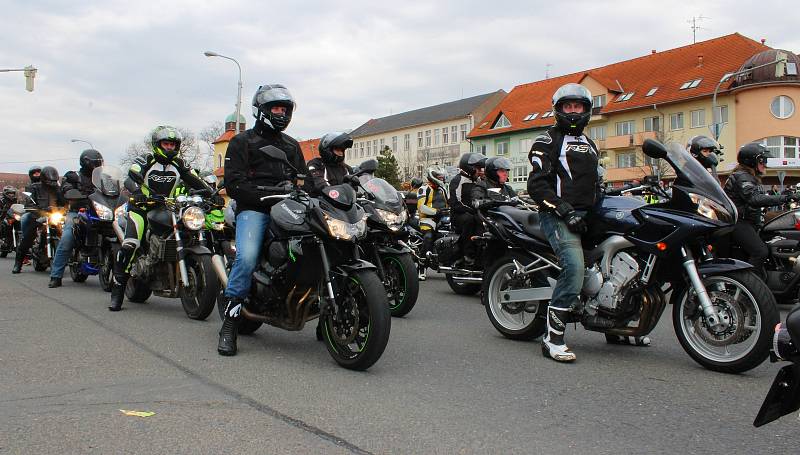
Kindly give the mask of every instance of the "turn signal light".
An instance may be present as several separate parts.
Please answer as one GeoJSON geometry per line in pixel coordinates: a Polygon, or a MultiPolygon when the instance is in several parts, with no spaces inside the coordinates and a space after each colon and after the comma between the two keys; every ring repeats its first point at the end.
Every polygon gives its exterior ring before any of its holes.
{"type": "Polygon", "coordinates": [[[665,251],[667,248],[667,244],[663,242],[658,242],[656,245],[657,249],[660,251],[665,251]]]}

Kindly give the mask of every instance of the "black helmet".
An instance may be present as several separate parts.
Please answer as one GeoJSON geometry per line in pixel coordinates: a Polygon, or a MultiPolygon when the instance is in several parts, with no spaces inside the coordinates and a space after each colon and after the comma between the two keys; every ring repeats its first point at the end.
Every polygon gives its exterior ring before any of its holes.
{"type": "Polygon", "coordinates": [[[28,174],[31,181],[35,183],[40,181],[40,176],[34,176],[34,173],[41,173],[42,169],[41,166],[35,165],[37,166],[32,166],[29,170],[28,174]]]}
{"type": "Polygon", "coordinates": [[[414,189],[420,188],[423,184],[423,183],[422,179],[418,177],[414,177],[411,181],[411,188],[414,189]]]}
{"type": "Polygon", "coordinates": [[[737,155],[737,161],[742,165],[749,167],[758,172],[758,163],[766,164],[768,153],[767,149],[762,144],[755,142],[751,142],[741,147],[737,155]]]}
{"type": "Polygon", "coordinates": [[[506,158],[502,157],[491,157],[486,162],[485,171],[486,179],[491,182],[498,185],[500,184],[499,178],[497,172],[502,169],[509,171],[512,169],[512,165],[510,161],[506,158]]]}
{"type": "Polygon", "coordinates": [[[58,186],[59,176],[58,170],[51,166],[45,166],[41,172],[41,181],[44,185],[51,186],[58,186]]]}
{"type": "Polygon", "coordinates": [[[459,168],[463,174],[471,178],[474,178],[476,170],[476,168],[481,168],[485,167],[486,157],[479,153],[469,152],[461,156],[459,163],[459,168]]]}
{"type": "Polygon", "coordinates": [[[276,131],[282,131],[287,128],[291,120],[292,114],[296,108],[296,104],[291,94],[285,86],[278,84],[273,84],[269,85],[263,85],[258,88],[252,100],[253,114],[258,121],[276,131]],[[283,106],[287,109],[285,115],[272,114],[271,109],[274,106],[283,106]]]}
{"type": "Polygon", "coordinates": [[[340,149],[345,150],[352,147],[353,143],[353,139],[349,134],[336,132],[325,134],[321,139],[318,148],[323,162],[330,164],[344,162],[344,155],[339,156],[334,153],[334,149],[340,149]]]}
{"type": "Polygon", "coordinates": [[[438,187],[443,188],[445,184],[446,175],[444,171],[437,167],[431,167],[427,172],[426,178],[429,183],[438,187]]]}
{"type": "Polygon", "coordinates": [[[16,200],[17,189],[15,187],[9,186],[4,186],[2,192],[4,197],[9,200],[16,200]]]}
{"type": "Polygon", "coordinates": [[[92,149],[87,149],[82,152],[79,159],[80,166],[82,171],[89,173],[91,173],[94,169],[103,165],[103,158],[100,152],[96,150],[92,149]]]}
{"type": "Polygon", "coordinates": [[[573,83],[569,83],[560,87],[554,94],[552,100],[553,111],[556,118],[556,126],[562,133],[575,136],[582,134],[584,127],[588,124],[592,114],[592,96],[589,90],[579,84],[573,83]],[[584,113],[563,113],[563,104],[569,101],[576,101],[584,104],[584,113]]]}
{"type": "Polygon", "coordinates": [[[691,155],[706,168],[716,167],[719,163],[717,155],[719,152],[719,147],[716,141],[706,136],[701,135],[692,137],[687,144],[687,148],[691,155]],[[703,155],[702,150],[706,149],[710,149],[711,153],[707,156],[703,155]]]}
{"type": "Polygon", "coordinates": [[[170,161],[179,155],[181,145],[183,138],[181,133],[176,128],[169,126],[159,126],[155,128],[151,134],[151,145],[155,158],[161,161],[170,161]],[[161,146],[161,141],[171,141],[176,143],[175,147],[172,151],[166,150],[161,146]]]}

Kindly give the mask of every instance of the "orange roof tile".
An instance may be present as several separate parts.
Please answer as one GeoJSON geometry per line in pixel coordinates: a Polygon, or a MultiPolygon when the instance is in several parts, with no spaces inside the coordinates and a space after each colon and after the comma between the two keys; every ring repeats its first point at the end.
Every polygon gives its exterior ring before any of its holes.
{"type": "MultiPolygon", "coordinates": [[[[468,137],[473,138],[535,128],[548,127],[554,123],[553,117],[541,117],[544,113],[552,109],[551,98],[556,89],[562,85],[571,82],[578,83],[588,76],[609,89],[608,103],[595,113],[602,114],[640,108],[657,104],[663,104],[712,95],[716,85],[725,73],[737,71],[746,60],[755,54],[770,48],[764,44],[735,33],[721,37],[597,68],[517,86],[471,131],[468,137]],[[510,127],[495,129],[490,128],[502,111],[511,123],[510,127]],[[620,92],[619,84],[626,93],[635,93],[628,101],[616,102],[616,94],[620,92]],[[682,84],[697,79],[703,79],[695,88],[680,90],[682,84]],[[526,116],[538,112],[539,116],[534,120],[522,121],[526,116]],[[647,92],[654,87],[659,88],[652,96],[646,97],[647,92]]],[[[731,81],[722,85],[720,93],[727,91],[731,81]]]]}
{"type": "Polygon", "coordinates": [[[236,133],[234,130],[226,130],[222,135],[215,140],[214,139],[213,144],[224,142],[229,142],[236,133]]]}
{"type": "Polygon", "coordinates": [[[312,139],[299,142],[305,161],[307,162],[314,158],[319,156],[318,147],[320,140],[319,138],[315,139],[312,139]]]}

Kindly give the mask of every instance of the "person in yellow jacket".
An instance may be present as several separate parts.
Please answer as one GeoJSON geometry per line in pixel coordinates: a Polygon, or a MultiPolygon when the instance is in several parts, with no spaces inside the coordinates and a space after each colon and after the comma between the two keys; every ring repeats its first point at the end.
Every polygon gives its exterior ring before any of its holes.
{"type": "MultiPolygon", "coordinates": [[[[427,253],[433,249],[433,244],[435,240],[436,226],[440,216],[440,210],[444,209],[448,207],[445,180],[445,172],[438,168],[432,167],[427,172],[427,184],[424,192],[418,197],[417,206],[417,212],[419,215],[419,226],[423,233],[422,256],[427,258],[427,253]]],[[[420,265],[419,274],[419,280],[422,281],[426,280],[425,265],[420,265]]]]}

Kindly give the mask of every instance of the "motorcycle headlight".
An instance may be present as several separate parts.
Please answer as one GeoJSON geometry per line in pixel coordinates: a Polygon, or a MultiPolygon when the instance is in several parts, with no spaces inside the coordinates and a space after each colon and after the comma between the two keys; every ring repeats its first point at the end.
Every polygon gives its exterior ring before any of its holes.
{"type": "Polygon", "coordinates": [[[400,230],[405,223],[407,219],[407,213],[405,209],[403,209],[398,213],[393,212],[381,209],[375,209],[377,214],[382,220],[392,231],[396,231],[400,230]]]}
{"type": "Polygon", "coordinates": [[[697,204],[697,213],[707,218],[733,224],[735,221],[730,213],[720,204],[706,197],[693,193],[688,193],[693,203],[697,204]]]}
{"type": "Polygon", "coordinates": [[[199,230],[204,226],[205,222],[205,214],[203,210],[198,207],[189,207],[184,210],[182,217],[183,222],[185,227],[191,230],[199,230]]]}
{"type": "Polygon", "coordinates": [[[14,214],[13,216],[16,221],[20,221],[21,219],[21,215],[17,214],[14,214]]]}
{"type": "Polygon", "coordinates": [[[366,231],[366,217],[355,223],[350,223],[337,219],[331,217],[325,214],[325,219],[329,233],[334,238],[342,240],[351,240],[363,236],[366,231]]]}
{"type": "Polygon", "coordinates": [[[223,222],[215,222],[211,223],[211,229],[220,231],[224,230],[225,226],[225,223],[223,222]]]}
{"type": "Polygon", "coordinates": [[[92,201],[93,206],[98,217],[102,220],[106,221],[110,221],[114,219],[114,212],[108,207],[95,201],[92,201]]]}
{"type": "Polygon", "coordinates": [[[48,218],[50,224],[56,226],[60,224],[64,219],[64,215],[60,212],[53,212],[51,213],[50,213],[48,218]]]}

